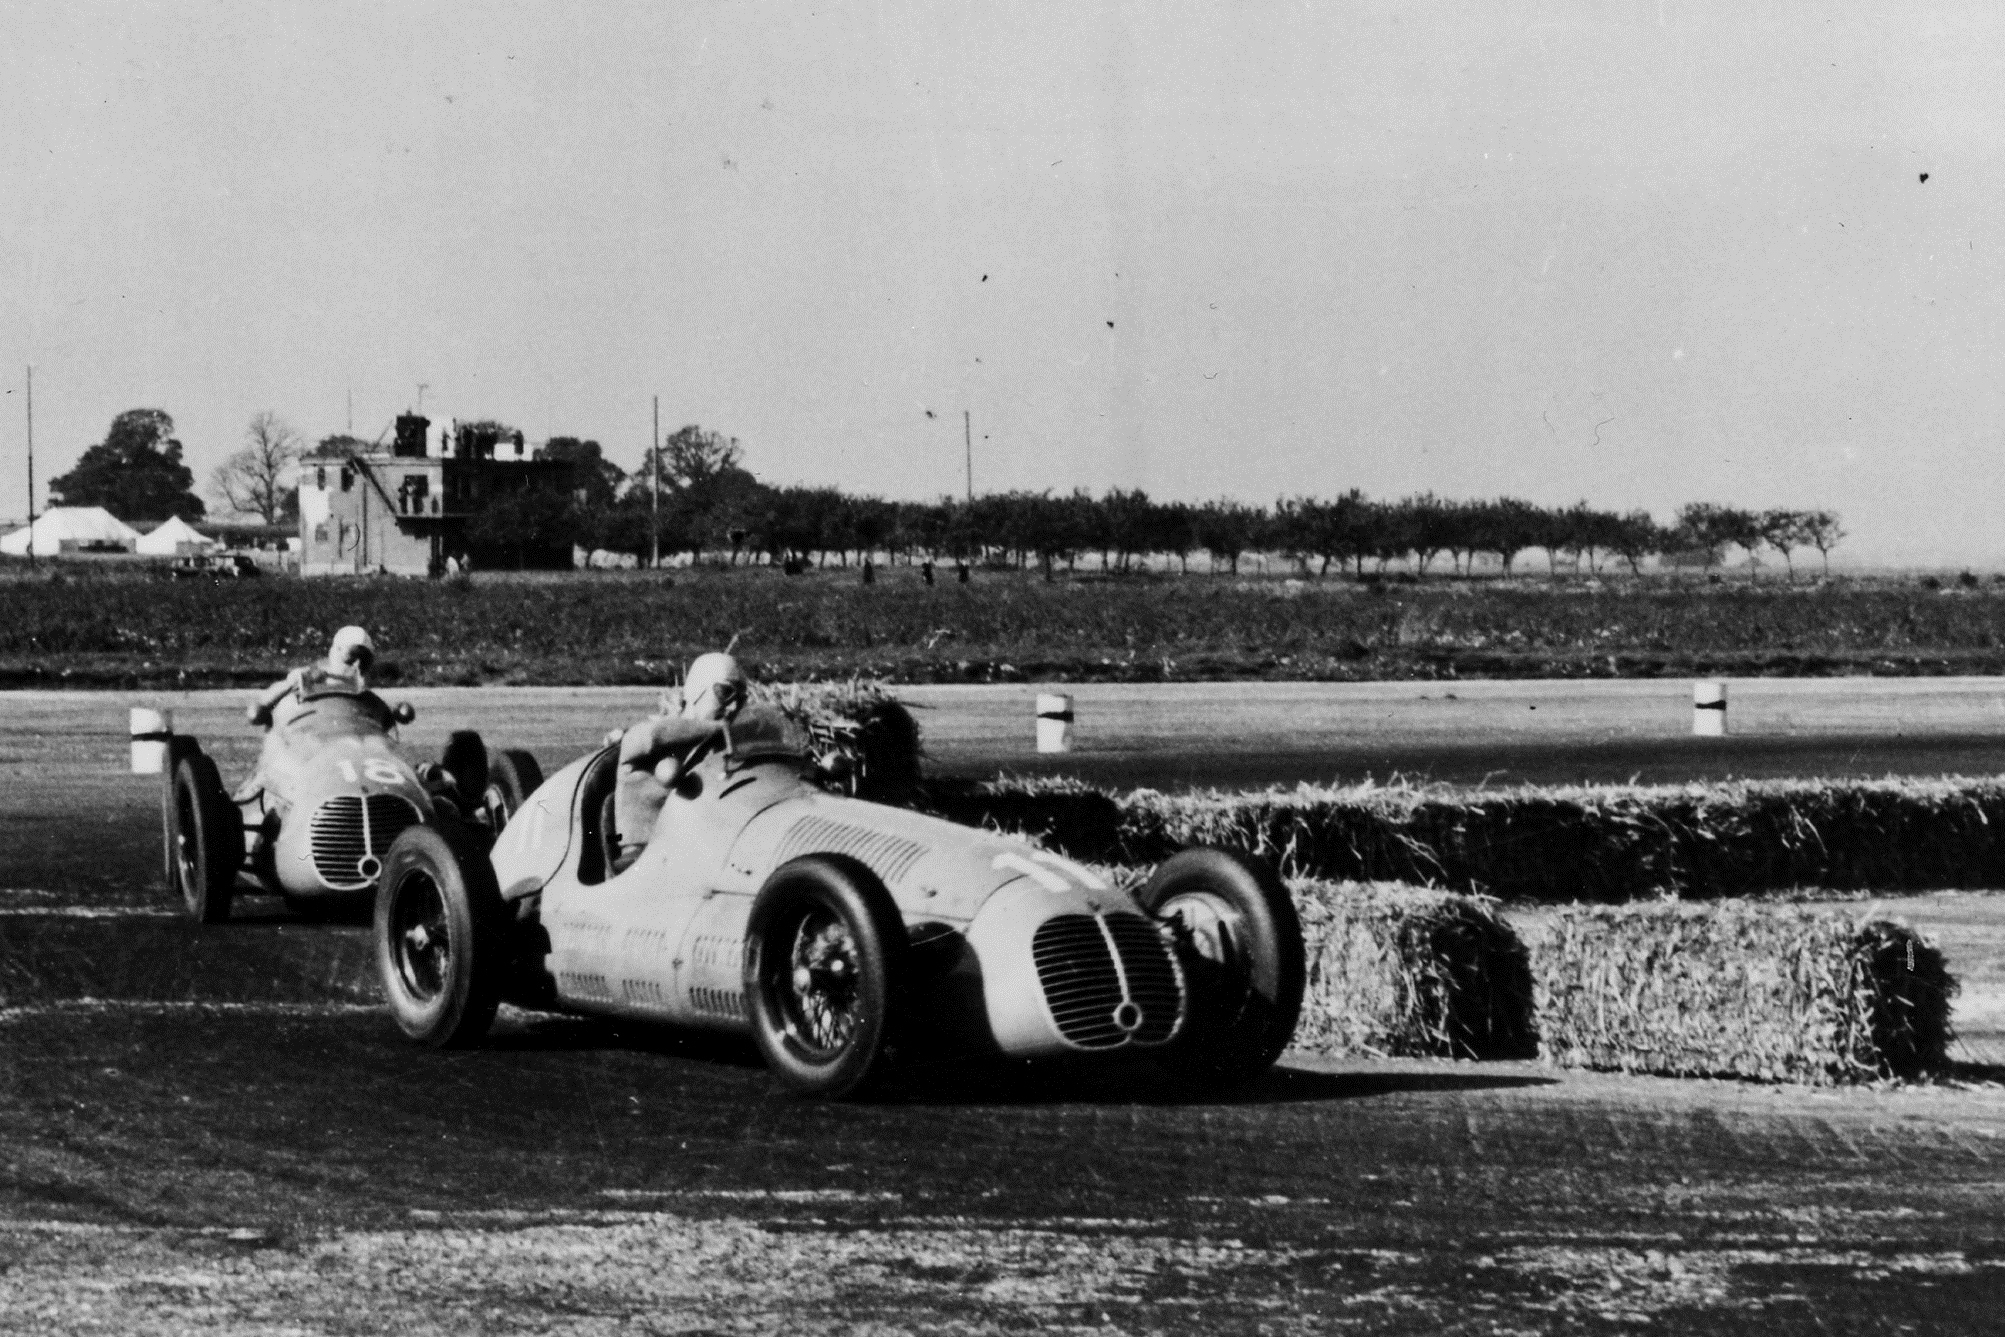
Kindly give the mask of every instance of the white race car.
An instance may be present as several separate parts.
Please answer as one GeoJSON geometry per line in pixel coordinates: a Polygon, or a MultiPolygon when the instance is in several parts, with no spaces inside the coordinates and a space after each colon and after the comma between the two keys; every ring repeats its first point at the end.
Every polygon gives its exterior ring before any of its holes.
{"type": "Polygon", "coordinates": [[[374,944],[393,1015],[408,1038],[439,1047],[481,1038],[503,1000],[543,1009],[651,1020],[753,1036],[777,1079],[798,1093],[835,1099],[864,1089],[897,1056],[1153,1058],[1189,1082],[1216,1090],[1267,1069],[1292,1037],[1304,986],[1304,941],[1291,900],[1272,871],[1222,850],[1185,850],[1138,887],[1124,887],[1028,843],[909,811],[834,795],[818,784],[806,737],[778,711],[752,708],[727,730],[723,743],[680,774],[638,859],[615,874],[612,818],[616,755],[611,747],[571,763],[533,792],[493,846],[450,821],[406,830],[389,851],[376,905],[374,944]]]}

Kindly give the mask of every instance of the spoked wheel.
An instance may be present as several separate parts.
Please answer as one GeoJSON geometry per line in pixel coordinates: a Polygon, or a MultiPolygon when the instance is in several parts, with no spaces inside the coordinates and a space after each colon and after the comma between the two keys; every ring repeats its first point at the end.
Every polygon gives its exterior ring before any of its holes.
{"type": "Polygon", "coordinates": [[[485,790],[473,816],[487,826],[492,834],[498,835],[542,783],[540,767],[531,753],[519,748],[488,752],[485,790]]]}
{"type": "Polygon", "coordinates": [[[759,1048],[782,1085],[801,1095],[838,1100],[862,1091],[887,1068],[903,1011],[906,940],[903,922],[882,883],[862,864],[840,857],[816,855],[796,859],[777,870],[761,889],[748,921],[745,989],[759,1048]]]}
{"type": "Polygon", "coordinates": [[[244,859],[242,820],[224,788],[214,763],[190,740],[176,742],[163,799],[165,869],[169,889],[180,897],[191,916],[204,923],[218,923],[229,917],[237,872],[244,859]]]}
{"type": "Polygon", "coordinates": [[[473,1044],[486,1032],[498,1006],[506,963],[506,914],[488,858],[470,831],[456,823],[442,822],[434,826],[409,828],[391,845],[376,901],[374,927],[379,973],[394,1017],[405,1036],[436,1048],[473,1044]]]}
{"type": "Polygon", "coordinates": [[[1143,909],[1171,926],[1190,994],[1184,1028],[1166,1061],[1182,1080],[1213,1090],[1236,1086],[1267,1070],[1290,1041],[1298,1018],[1306,977],[1305,953],[1299,920],[1290,896],[1274,872],[1240,855],[1216,849],[1192,849],[1166,860],[1136,895],[1143,909]]]}

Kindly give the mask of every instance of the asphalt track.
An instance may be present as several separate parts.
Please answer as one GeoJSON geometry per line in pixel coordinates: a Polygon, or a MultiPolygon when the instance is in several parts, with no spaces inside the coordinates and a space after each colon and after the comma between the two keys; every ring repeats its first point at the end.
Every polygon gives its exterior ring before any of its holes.
{"type": "MultiPolygon", "coordinates": [[[[1297,1057],[1236,1101],[1190,1101],[1142,1071],[1092,1083],[1055,1074],[919,1073],[871,1105],[816,1107],[779,1098],[746,1053],[651,1030],[513,1015],[490,1046],[448,1056],[405,1049],[370,1003],[365,944],[358,929],[302,924],[255,900],[240,921],[206,931],[160,912],[156,781],[125,776],[124,706],[167,703],[236,778],[254,750],[238,697],[0,696],[0,1332],[1295,1332],[1993,1332],[2005,1298],[2005,1071],[1973,1067],[1948,1084],[1841,1092],[1552,1072],[1535,1064],[1431,1064],[1297,1057]]],[[[1077,773],[1166,785],[1415,774],[1478,780],[1630,778],[1590,768],[1644,762],[1672,779],[1815,759],[1839,773],[1974,771],[2005,723],[1988,682],[1734,684],[1735,753],[1693,749],[1685,683],[1079,688],[1077,773]]],[[[444,690],[405,693],[421,711],[408,743],[430,753],[458,726],[558,762],[645,707],[647,693],[444,690]]],[[[935,768],[966,774],[1036,768],[1028,689],[914,689],[935,768]]],[[[1993,916],[1985,896],[1949,897],[1972,924],[1993,916]]]]}

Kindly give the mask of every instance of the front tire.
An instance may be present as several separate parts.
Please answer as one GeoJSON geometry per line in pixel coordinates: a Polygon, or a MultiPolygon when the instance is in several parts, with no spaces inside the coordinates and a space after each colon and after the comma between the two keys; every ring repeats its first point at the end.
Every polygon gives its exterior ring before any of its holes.
{"type": "Polygon", "coordinates": [[[744,987],[758,1047],[778,1081],[794,1094],[831,1101],[861,1093],[887,1069],[904,1015],[907,939],[903,921],[882,882],[860,862],[836,856],[808,855],[783,865],[766,879],[748,918],[744,987]]]}
{"type": "Polygon", "coordinates": [[[191,916],[203,923],[219,923],[229,918],[237,872],[244,859],[243,820],[225,790],[215,764],[192,740],[175,740],[163,803],[165,845],[164,862],[170,891],[177,893],[191,916]]]}
{"type": "Polygon", "coordinates": [[[1144,911],[1171,925],[1190,994],[1184,1030],[1166,1060],[1181,1082],[1222,1091],[1243,1084],[1271,1066],[1292,1039],[1306,981],[1305,951],[1299,919],[1289,894],[1274,871],[1238,853],[1201,848],[1182,851],[1161,865],[1136,896],[1144,911]]]}
{"type": "Polygon", "coordinates": [[[506,969],[507,912],[482,843],[466,828],[449,820],[401,832],[388,853],[376,900],[373,931],[379,972],[393,1017],[406,1038],[436,1048],[470,1046],[484,1035],[496,1013],[506,969]]]}

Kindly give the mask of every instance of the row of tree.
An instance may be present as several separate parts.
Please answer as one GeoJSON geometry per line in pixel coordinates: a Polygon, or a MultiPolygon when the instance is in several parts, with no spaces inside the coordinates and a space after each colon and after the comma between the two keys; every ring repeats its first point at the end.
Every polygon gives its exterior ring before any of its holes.
{"type": "Polygon", "coordinates": [[[1103,495],[1014,492],[932,502],[902,502],[820,488],[767,486],[745,471],[737,441],[691,426],[677,432],[631,476],[610,463],[596,442],[554,437],[536,455],[573,462],[581,482],[567,505],[532,497],[503,499],[476,522],[493,542],[509,532],[648,557],[655,551],[742,560],[848,563],[870,555],[1004,563],[1051,572],[1097,556],[1101,569],[1127,571],[1151,557],[1175,559],[1185,571],[1193,554],[1207,557],[1212,568],[1234,571],[1248,553],[1281,553],[1306,573],[1408,564],[1423,575],[1445,556],[1452,571],[1469,572],[1480,554],[1494,556],[1507,574],[1526,551],[1544,551],[1550,566],[1597,571],[1616,561],[1636,572],[1652,557],[1716,566],[1739,550],[1752,564],[1771,551],[1793,572],[1794,555],[1814,548],[1825,560],[1845,535],[1838,515],[1832,511],[1748,510],[1706,503],[1688,504],[1668,526],[1642,511],[1615,513],[1580,504],[1550,509],[1520,500],[1456,501],[1428,495],[1378,502],[1353,489],[1333,499],[1289,497],[1268,508],[1225,499],[1196,505],[1156,501],[1140,490],[1112,490],[1103,495]]]}
{"type": "MultiPolygon", "coordinates": [[[[1845,535],[1838,514],[1822,510],[1748,510],[1706,503],[1687,504],[1667,526],[1642,510],[1616,514],[1581,503],[1555,509],[1512,498],[1463,502],[1425,494],[1393,501],[1372,500],[1355,489],[1333,498],[1292,497],[1265,508],[1227,499],[1198,504],[1156,501],[1140,490],[1112,490],[1103,495],[1014,492],[924,503],[852,495],[833,488],[771,487],[747,472],[737,440],[690,425],[671,435],[631,476],[607,458],[598,441],[554,436],[534,454],[574,466],[571,493],[504,492],[487,499],[469,527],[468,540],[487,550],[576,546],[631,553],[645,562],[656,554],[822,564],[885,554],[894,558],[1006,563],[1051,572],[1097,556],[1101,569],[1127,571],[1152,557],[1175,559],[1185,571],[1196,553],[1235,573],[1248,553],[1280,553],[1306,574],[1408,565],[1423,575],[1445,557],[1452,571],[1467,572],[1486,554],[1510,574],[1525,552],[1544,551],[1549,569],[1598,570],[1617,562],[1638,573],[1651,557],[1711,566],[1740,551],[1752,566],[1765,552],[1779,555],[1792,573],[1795,554],[1814,549],[1824,560],[1845,535]]],[[[67,505],[101,505],[131,523],[204,517],[168,414],[146,408],[119,414],[103,442],[86,450],[74,470],[50,482],[51,499],[67,505]]],[[[212,477],[212,490],[231,509],[275,525],[297,516],[295,467],[303,442],[276,414],[259,413],[246,428],[245,443],[212,477]]],[[[322,448],[368,450],[359,438],[329,437],[322,448]]]]}

